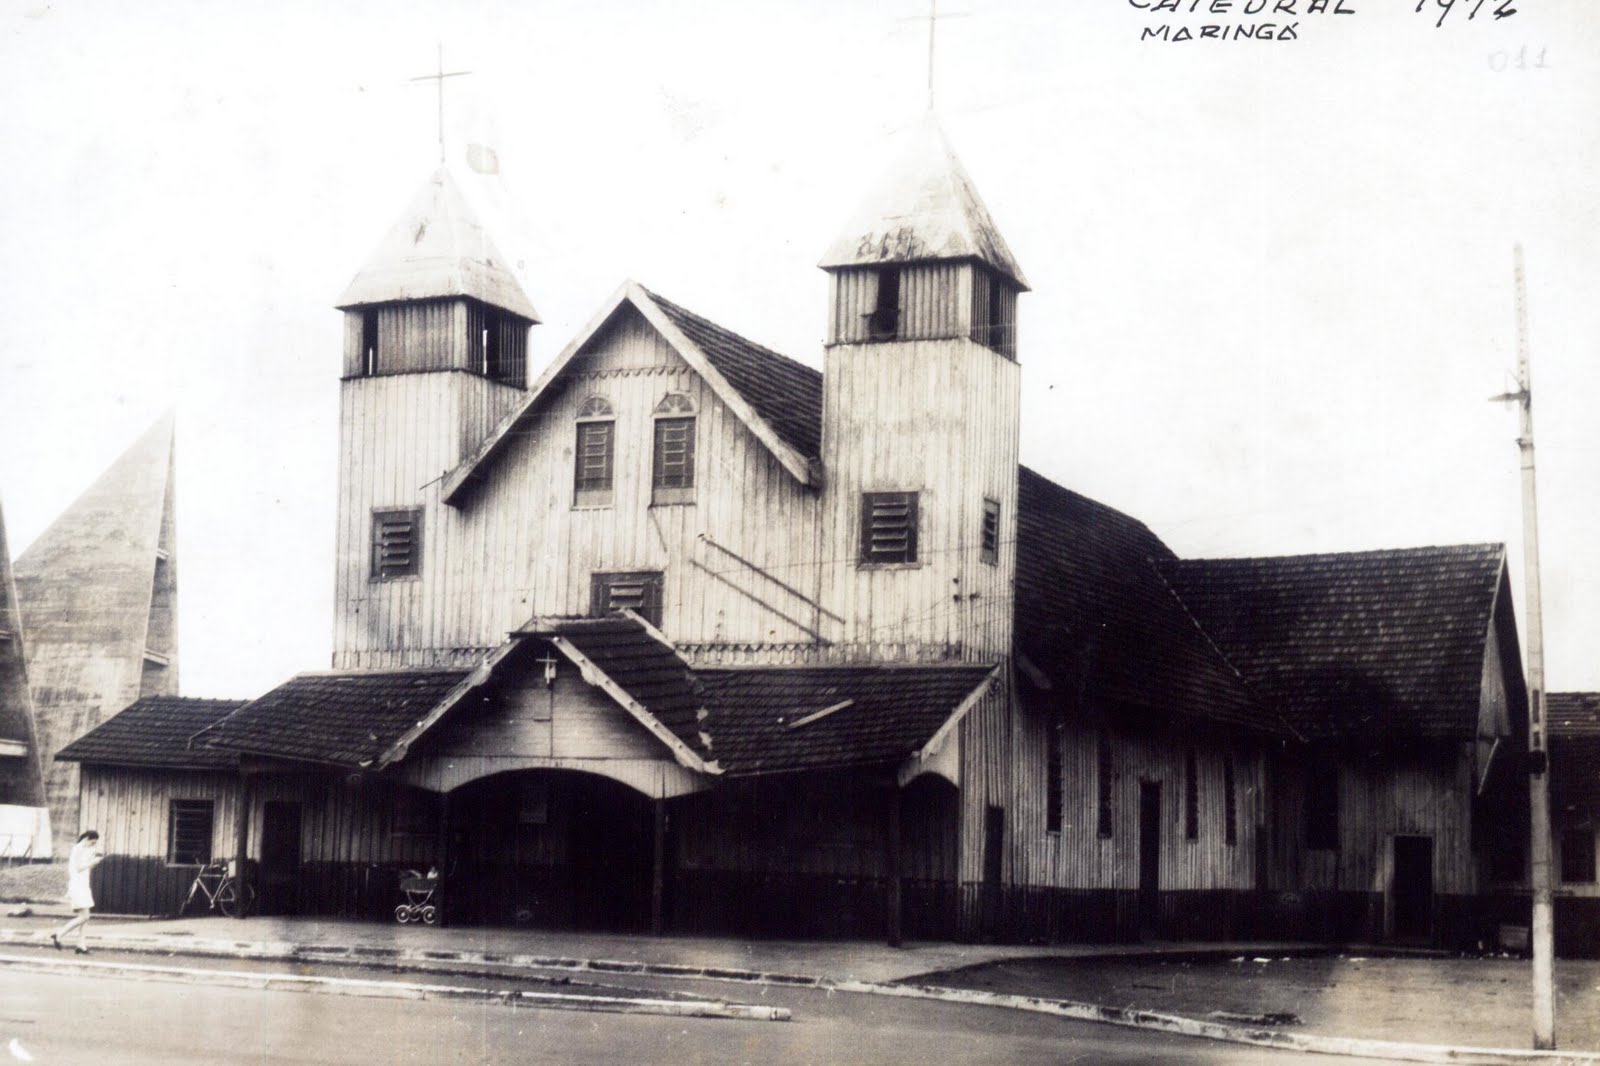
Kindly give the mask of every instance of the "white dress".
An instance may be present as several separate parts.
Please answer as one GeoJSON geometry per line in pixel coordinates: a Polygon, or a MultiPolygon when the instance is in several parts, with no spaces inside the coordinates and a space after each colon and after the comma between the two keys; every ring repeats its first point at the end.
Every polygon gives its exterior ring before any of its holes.
{"type": "Polygon", "coordinates": [[[73,910],[92,909],[94,905],[90,882],[90,871],[103,857],[97,842],[81,841],[73,845],[69,858],[69,876],[67,888],[67,899],[73,910]]]}

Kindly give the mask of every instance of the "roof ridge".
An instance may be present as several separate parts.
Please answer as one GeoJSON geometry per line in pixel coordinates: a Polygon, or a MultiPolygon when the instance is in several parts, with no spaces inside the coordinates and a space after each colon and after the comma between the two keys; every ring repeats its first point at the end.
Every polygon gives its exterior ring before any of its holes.
{"type": "Polygon", "coordinates": [[[1265,703],[1239,668],[1215,641],[1168,579],[1154,559],[1147,556],[1146,561],[1158,579],[1208,646],[1236,677],[1253,702],[1259,704],[1262,711],[1269,714],[1293,736],[1303,742],[1307,739],[1284,717],[1278,709],[1265,703]]]}
{"type": "Polygon", "coordinates": [[[1203,556],[1177,559],[1178,563],[1189,564],[1239,562],[1278,562],[1282,561],[1369,557],[1391,557],[1443,553],[1465,556],[1469,554],[1486,552],[1501,553],[1505,551],[1505,543],[1489,541],[1423,545],[1406,547],[1309,552],[1281,555],[1227,556],[1203,556]]]}

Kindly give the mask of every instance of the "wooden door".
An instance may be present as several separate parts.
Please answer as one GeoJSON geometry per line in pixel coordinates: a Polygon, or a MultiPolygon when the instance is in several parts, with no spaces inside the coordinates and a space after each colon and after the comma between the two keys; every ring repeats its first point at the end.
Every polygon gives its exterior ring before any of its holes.
{"type": "Polygon", "coordinates": [[[301,805],[297,802],[269,801],[264,804],[261,846],[261,876],[260,897],[262,914],[296,914],[301,862],[301,805]]]}
{"type": "Polygon", "coordinates": [[[1393,857],[1391,891],[1393,934],[1399,940],[1427,940],[1431,937],[1434,896],[1433,873],[1433,838],[1426,836],[1395,836],[1393,840],[1393,857]]]}
{"type": "Polygon", "coordinates": [[[1141,931],[1153,931],[1158,928],[1161,840],[1161,786],[1159,782],[1142,782],[1140,786],[1139,875],[1138,900],[1139,924],[1141,931]]]}
{"type": "Polygon", "coordinates": [[[1002,910],[1004,838],[1005,832],[1005,808],[998,806],[987,806],[985,811],[983,849],[983,876],[981,910],[981,933],[986,938],[996,938],[1002,935],[1002,910]]]}

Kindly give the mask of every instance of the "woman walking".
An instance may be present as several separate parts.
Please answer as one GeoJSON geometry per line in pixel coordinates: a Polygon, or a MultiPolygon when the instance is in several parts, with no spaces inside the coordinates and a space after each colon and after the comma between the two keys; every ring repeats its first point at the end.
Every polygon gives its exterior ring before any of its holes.
{"type": "Polygon", "coordinates": [[[99,843],[99,834],[93,829],[82,832],[71,850],[69,858],[69,875],[66,898],[76,915],[49,937],[53,945],[59,951],[62,947],[62,941],[75,929],[79,932],[75,954],[89,954],[86,944],[86,930],[94,904],[90,883],[90,871],[104,859],[104,853],[99,843]]]}

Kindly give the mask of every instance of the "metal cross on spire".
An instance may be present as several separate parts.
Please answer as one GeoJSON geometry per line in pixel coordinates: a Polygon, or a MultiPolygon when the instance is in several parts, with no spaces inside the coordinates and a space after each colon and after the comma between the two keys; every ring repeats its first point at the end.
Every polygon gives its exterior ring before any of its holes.
{"type": "Polygon", "coordinates": [[[938,20],[942,18],[952,18],[967,17],[970,12],[950,12],[940,13],[937,6],[938,0],[929,0],[929,11],[928,15],[909,16],[900,21],[917,21],[926,20],[928,24],[927,96],[928,111],[934,110],[934,80],[936,29],[938,20]]]}
{"type": "Polygon", "coordinates": [[[441,165],[446,161],[444,135],[443,98],[443,85],[446,78],[470,75],[471,71],[445,72],[443,64],[442,42],[438,47],[438,68],[436,73],[412,78],[412,82],[433,80],[437,82],[438,102],[438,134],[440,161],[441,165]]]}

